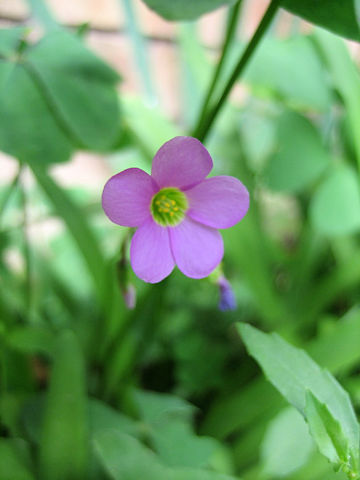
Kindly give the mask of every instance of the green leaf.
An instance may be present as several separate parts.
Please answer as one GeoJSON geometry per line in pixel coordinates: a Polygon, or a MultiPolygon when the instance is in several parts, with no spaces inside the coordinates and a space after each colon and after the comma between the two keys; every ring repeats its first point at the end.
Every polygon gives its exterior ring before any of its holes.
{"type": "Polygon", "coordinates": [[[134,401],[139,411],[142,420],[151,425],[156,426],[172,420],[179,420],[190,422],[195,411],[195,407],[188,402],[177,396],[168,394],[161,394],[154,392],[139,390],[134,390],[134,401]]]}
{"type": "Polygon", "coordinates": [[[346,372],[359,363],[360,359],[360,351],[359,347],[360,341],[360,313],[355,309],[344,316],[343,318],[334,320],[330,327],[321,332],[319,336],[311,342],[307,349],[312,358],[322,366],[332,372],[333,374],[346,372]],[[342,347],[346,344],[346,348],[342,347]]]}
{"type": "Polygon", "coordinates": [[[272,478],[285,477],[297,470],[306,463],[314,448],[314,444],[308,430],[306,423],[300,413],[292,407],[288,407],[282,411],[270,422],[262,442],[261,449],[261,458],[262,468],[266,476],[272,478]]]}
{"type": "Polygon", "coordinates": [[[314,35],[315,40],[318,45],[328,67],[333,85],[344,102],[346,118],[349,122],[351,134],[358,163],[360,166],[360,137],[359,133],[360,125],[360,78],[359,71],[356,64],[351,57],[348,47],[345,42],[323,30],[317,29],[314,35]]]}
{"type": "Polygon", "coordinates": [[[195,0],[197,1],[189,0],[143,0],[147,5],[150,8],[163,17],[168,20],[175,21],[193,20],[204,14],[224,5],[232,5],[237,0],[195,0]]]}
{"type": "Polygon", "coordinates": [[[213,439],[209,437],[197,437],[189,425],[183,422],[173,420],[159,425],[151,432],[152,442],[154,448],[163,462],[168,466],[181,467],[204,467],[208,466],[211,458],[218,448],[218,443],[213,439]]]}
{"type": "Polygon", "coordinates": [[[339,235],[350,234],[358,231],[360,227],[360,193],[358,177],[352,168],[345,165],[337,165],[331,172],[318,188],[312,198],[310,206],[310,217],[314,226],[322,233],[329,235],[339,235]]]}
{"type": "Polygon", "coordinates": [[[53,108],[57,119],[83,147],[101,151],[113,147],[119,136],[120,121],[117,94],[114,85],[119,79],[117,74],[109,67],[92,53],[84,47],[78,38],[62,30],[48,34],[33,48],[27,56],[27,61],[36,80],[53,108]]]}
{"type": "Polygon", "coordinates": [[[23,27],[16,27],[14,28],[4,28],[0,29],[0,56],[9,57],[15,54],[17,47],[18,47],[23,36],[27,29],[23,27]]]}
{"type": "Polygon", "coordinates": [[[348,443],[346,439],[339,423],[332,415],[324,403],[322,403],[309,391],[306,392],[306,402],[305,413],[307,421],[309,425],[310,431],[319,448],[320,452],[336,465],[344,464],[346,465],[348,461],[349,450],[348,443]]]}
{"type": "Polygon", "coordinates": [[[192,405],[180,398],[173,395],[161,394],[152,392],[137,390],[134,394],[134,400],[138,407],[142,420],[148,424],[150,440],[153,447],[163,462],[168,466],[197,467],[202,467],[209,464],[210,459],[219,446],[215,439],[204,437],[198,437],[194,432],[191,425],[192,419],[195,409],[192,405]]]}
{"type": "Polygon", "coordinates": [[[1,480],[36,480],[31,471],[31,464],[29,447],[27,445],[23,440],[17,439],[6,439],[0,438],[0,476],[1,480]]]}
{"type": "Polygon", "coordinates": [[[255,88],[255,92],[269,94],[284,101],[292,107],[314,110],[326,111],[330,108],[332,97],[328,84],[327,74],[309,36],[296,36],[286,39],[266,38],[261,44],[244,75],[245,81],[255,88]]]}
{"type": "Polygon", "coordinates": [[[165,468],[159,462],[155,454],[143,446],[135,439],[114,430],[109,430],[95,435],[95,448],[101,461],[105,468],[114,480],[138,480],[142,478],[148,480],[167,480],[165,468]]]}
{"type": "Polygon", "coordinates": [[[325,403],[331,414],[339,423],[349,444],[350,451],[358,453],[360,436],[359,427],[349,396],[330,373],[320,368],[304,351],[292,346],[275,334],[266,334],[247,324],[238,324],[238,329],[250,355],[252,355],[260,365],[268,379],[280,392],[283,396],[305,416],[306,404],[306,393],[308,389],[320,402],[325,403]]]}
{"type": "Polygon", "coordinates": [[[73,332],[64,330],[59,336],[55,348],[54,357],[55,361],[52,370],[50,386],[47,397],[41,437],[39,462],[41,478],[45,480],[81,480],[86,478],[88,466],[88,442],[87,401],[86,392],[84,359],[77,340],[73,332]]]}
{"type": "Polygon", "coordinates": [[[137,480],[141,479],[152,480],[236,480],[232,477],[204,470],[186,469],[188,468],[171,469],[166,467],[161,464],[158,458],[152,451],[145,447],[139,442],[129,436],[110,430],[97,435],[94,442],[96,451],[100,460],[113,480],[137,480]]]}
{"type": "Polygon", "coordinates": [[[107,288],[104,281],[106,262],[93,231],[92,230],[85,217],[77,206],[71,199],[67,192],[55,183],[43,168],[39,167],[36,162],[31,162],[30,167],[37,181],[52,204],[55,211],[65,223],[68,229],[77,245],[85,263],[93,279],[99,298],[102,299],[103,295],[107,288]]]}
{"type": "Polygon", "coordinates": [[[136,422],[130,418],[106,404],[96,399],[89,399],[89,405],[90,427],[92,435],[96,435],[102,431],[111,429],[119,431],[117,432],[128,434],[134,436],[138,434],[138,428],[136,422]]]}
{"type": "Polygon", "coordinates": [[[291,192],[291,193],[301,191],[319,177],[329,163],[330,158],[323,144],[319,133],[309,120],[302,116],[293,112],[286,112],[279,118],[278,125],[278,139],[279,149],[269,161],[264,173],[265,181],[271,189],[280,191],[291,192]]]}
{"type": "Polygon", "coordinates": [[[42,164],[66,161],[71,156],[72,144],[56,122],[42,94],[33,82],[31,77],[23,65],[5,62],[0,60],[0,149],[24,162],[31,161],[42,164]]]}
{"type": "Polygon", "coordinates": [[[281,0],[281,5],[293,13],[304,18],[308,21],[323,27],[347,38],[354,40],[360,41],[360,37],[359,16],[357,10],[357,0],[324,0],[318,1],[314,6],[314,0],[281,0]]]}

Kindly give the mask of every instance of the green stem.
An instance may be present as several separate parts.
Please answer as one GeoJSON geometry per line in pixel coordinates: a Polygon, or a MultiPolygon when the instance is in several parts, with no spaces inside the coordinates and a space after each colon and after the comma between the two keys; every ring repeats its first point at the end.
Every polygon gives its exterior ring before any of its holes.
{"type": "Polygon", "coordinates": [[[59,28],[59,24],[55,20],[47,6],[43,0],[27,0],[27,2],[33,15],[41,22],[47,31],[53,30],[59,28]]]}
{"type": "Polygon", "coordinates": [[[205,121],[209,104],[213,94],[224,65],[229,49],[235,35],[242,0],[239,0],[229,11],[227,27],[220,60],[217,64],[214,74],[203,103],[201,109],[198,121],[197,126],[194,131],[194,136],[197,137],[196,132],[198,132],[201,126],[205,121]]]}
{"type": "Polygon", "coordinates": [[[22,166],[20,163],[18,171],[12,182],[5,193],[3,200],[0,206],[0,226],[1,224],[1,220],[6,208],[9,201],[19,182],[19,181],[21,174],[22,166]]]}
{"type": "Polygon", "coordinates": [[[149,101],[152,105],[156,103],[157,99],[154,87],[151,80],[151,75],[147,56],[143,38],[139,31],[133,5],[131,0],[122,0],[127,21],[130,37],[133,45],[135,56],[141,76],[143,87],[149,101]]]}
{"type": "Polygon", "coordinates": [[[227,82],[219,99],[214,106],[208,113],[203,123],[199,127],[195,133],[195,135],[199,140],[204,141],[206,138],[212,126],[212,125],[221,109],[224,105],[231,90],[241,74],[244,70],[257,47],[275,16],[279,8],[280,0],[272,0],[251,40],[249,42],[245,50],[242,54],[229,79],[227,82]]]}
{"type": "Polygon", "coordinates": [[[21,186],[21,192],[23,212],[23,249],[25,264],[25,303],[27,312],[31,313],[32,302],[31,267],[31,258],[29,242],[28,233],[29,222],[28,221],[28,207],[26,187],[22,181],[21,186]]]}

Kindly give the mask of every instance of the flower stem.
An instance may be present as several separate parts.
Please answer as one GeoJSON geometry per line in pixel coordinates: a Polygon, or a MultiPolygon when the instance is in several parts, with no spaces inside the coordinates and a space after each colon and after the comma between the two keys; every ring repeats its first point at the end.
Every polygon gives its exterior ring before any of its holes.
{"type": "Polygon", "coordinates": [[[239,0],[229,11],[227,28],[223,45],[221,56],[219,61],[217,64],[213,77],[202,105],[197,125],[194,130],[194,136],[197,137],[196,132],[198,132],[201,126],[205,121],[208,108],[211,99],[223,68],[228,51],[236,32],[236,28],[242,0],[239,0]]]}
{"type": "MultiPolygon", "coordinates": [[[[28,197],[26,189],[25,181],[21,178],[20,187],[21,197],[23,213],[23,252],[25,267],[25,280],[24,284],[25,296],[24,294],[25,299],[27,312],[31,315],[32,311],[32,261],[31,256],[29,239],[28,232],[29,227],[28,204],[28,197]]],[[[22,177],[24,176],[24,171],[22,171],[22,177]]]]}
{"type": "Polygon", "coordinates": [[[199,126],[193,135],[201,141],[205,140],[211,128],[214,121],[224,104],[232,88],[245,68],[276,14],[280,4],[280,0],[272,0],[253,36],[249,42],[245,50],[241,55],[229,79],[225,85],[219,99],[212,109],[208,112],[204,120],[199,126]]]}
{"type": "Polygon", "coordinates": [[[1,203],[0,208],[0,228],[3,215],[5,211],[9,201],[14,191],[16,191],[20,178],[22,169],[22,165],[20,163],[18,171],[15,176],[7,190],[1,203]]]}

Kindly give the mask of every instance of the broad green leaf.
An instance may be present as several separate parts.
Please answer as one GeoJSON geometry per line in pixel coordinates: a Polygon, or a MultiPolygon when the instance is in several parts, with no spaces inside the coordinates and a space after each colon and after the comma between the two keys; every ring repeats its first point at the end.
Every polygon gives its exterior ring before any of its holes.
{"type": "Polygon", "coordinates": [[[323,144],[318,130],[313,126],[311,122],[301,115],[291,112],[286,112],[278,119],[278,150],[270,159],[265,169],[264,176],[267,184],[272,190],[291,192],[298,192],[305,188],[318,178],[329,163],[330,158],[323,144]]]}
{"type": "Polygon", "coordinates": [[[117,95],[114,85],[119,79],[115,72],[92,53],[84,47],[78,38],[61,30],[48,34],[35,46],[31,50],[27,57],[27,61],[36,80],[44,92],[54,110],[55,115],[58,121],[83,147],[101,151],[113,147],[118,138],[120,125],[119,110],[117,95]]]}
{"type": "Polygon", "coordinates": [[[166,465],[176,467],[204,467],[208,466],[211,458],[219,447],[216,440],[209,437],[197,437],[189,425],[178,420],[176,421],[172,420],[160,424],[152,430],[151,434],[153,446],[161,459],[166,465]]]}
{"type": "Polygon", "coordinates": [[[8,439],[0,438],[0,476],[1,480],[35,480],[35,477],[31,471],[30,450],[24,441],[19,439],[8,439]]]}
{"type": "MultiPolygon", "coordinates": [[[[345,107],[345,114],[348,121],[351,134],[358,163],[360,166],[360,137],[359,133],[360,125],[360,79],[359,70],[356,64],[351,57],[349,50],[345,42],[323,30],[317,29],[314,35],[315,40],[318,45],[328,67],[333,85],[343,100],[345,107]]],[[[359,11],[359,19],[360,17],[360,9],[359,11]]]]}
{"type": "Polygon", "coordinates": [[[89,432],[87,413],[87,404],[84,359],[77,340],[73,332],[64,330],[58,337],[54,353],[54,364],[52,369],[50,385],[47,396],[41,437],[39,462],[41,479],[48,480],[82,480],[86,478],[88,466],[89,432]]]}
{"type": "Polygon", "coordinates": [[[91,434],[95,435],[104,430],[112,429],[116,431],[134,436],[140,432],[135,421],[129,417],[114,409],[108,405],[96,399],[89,399],[89,417],[91,434]]]}
{"type": "Polygon", "coordinates": [[[137,404],[141,418],[148,426],[152,446],[158,454],[163,463],[169,466],[196,467],[202,467],[208,465],[212,456],[219,446],[214,439],[206,437],[200,437],[196,436],[191,426],[193,414],[196,408],[178,396],[138,390],[134,392],[135,404],[137,404]]]}
{"type": "Polygon", "coordinates": [[[195,412],[195,407],[188,402],[177,396],[168,394],[163,394],[141,390],[135,390],[133,395],[134,397],[134,401],[138,409],[142,420],[151,425],[155,426],[173,420],[181,420],[184,422],[190,422],[195,412]]]}
{"type": "Polygon", "coordinates": [[[306,463],[314,448],[314,444],[308,430],[308,426],[299,412],[292,407],[288,407],[279,413],[269,424],[261,445],[261,457],[262,469],[267,477],[285,477],[297,470],[306,463]]]}
{"type": "Polygon", "coordinates": [[[38,164],[46,164],[68,160],[72,149],[71,143],[54,118],[41,92],[34,83],[30,74],[24,65],[0,61],[0,149],[7,153],[16,157],[23,162],[32,161],[38,164]]]}
{"type": "Polygon", "coordinates": [[[320,402],[310,391],[307,391],[306,396],[306,402],[305,413],[307,421],[309,425],[310,431],[318,446],[321,453],[329,459],[329,461],[338,466],[341,464],[346,465],[350,459],[348,443],[344,435],[339,423],[331,414],[325,404],[320,402]]]}
{"type": "Polygon", "coordinates": [[[158,460],[155,454],[148,449],[141,445],[138,441],[131,437],[112,430],[105,431],[107,432],[102,432],[95,436],[95,448],[100,460],[108,472],[113,480],[137,480],[141,479],[152,480],[168,480],[165,469],[158,460]]]}
{"type": "Polygon", "coordinates": [[[250,355],[252,355],[260,365],[268,379],[280,392],[284,397],[304,415],[306,406],[306,391],[309,390],[320,402],[325,403],[331,414],[339,423],[349,444],[350,450],[358,453],[360,435],[359,426],[349,396],[329,372],[320,368],[303,350],[293,347],[276,334],[266,334],[247,324],[238,324],[238,329],[250,355]]]}
{"type": "Polygon", "coordinates": [[[330,108],[332,97],[325,70],[315,49],[310,37],[304,36],[297,36],[284,39],[266,38],[260,45],[245,74],[244,79],[258,92],[280,99],[291,106],[313,110],[326,111],[330,108]]]}
{"type": "Polygon", "coordinates": [[[195,0],[197,1],[189,0],[143,0],[147,5],[150,8],[163,17],[168,20],[175,21],[193,20],[204,14],[224,5],[232,5],[237,0],[195,0]]]}
{"type": "Polygon", "coordinates": [[[16,27],[14,28],[4,28],[0,29],[0,56],[5,57],[9,57],[14,55],[26,30],[24,27],[16,27]]]}
{"type": "Polygon", "coordinates": [[[357,4],[358,0],[322,0],[314,4],[314,0],[281,0],[281,5],[293,13],[300,16],[309,21],[350,39],[360,41],[360,36],[359,15],[357,11],[357,4]]]}
{"type": "Polygon", "coordinates": [[[360,198],[359,179],[353,169],[345,165],[338,165],[332,170],[327,178],[320,184],[312,198],[310,206],[310,217],[314,226],[322,233],[329,235],[339,235],[350,234],[356,232],[360,229],[360,198]]]}
{"type": "MultiPolygon", "coordinates": [[[[203,424],[202,433],[209,434],[218,438],[223,438],[237,431],[252,428],[253,424],[257,422],[266,415],[270,416],[281,408],[281,398],[276,390],[262,378],[259,378],[248,385],[221,397],[212,404],[203,424]],[[267,398],[266,404],[256,401],[260,398],[267,398]],[[245,409],[247,413],[246,417],[238,414],[245,409]]],[[[360,313],[355,311],[336,321],[330,331],[323,331],[312,341],[308,344],[306,350],[313,359],[323,367],[335,374],[345,371],[358,364],[360,357],[360,313]]]]}
{"type": "Polygon", "coordinates": [[[97,435],[94,442],[96,451],[100,460],[113,480],[137,480],[141,479],[152,480],[235,480],[235,478],[213,472],[201,470],[182,468],[171,469],[161,464],[157,456],[150,450],[142,445],[141,443],[127,435],[121,434],[112,430],[101,433],[97,435]]]}

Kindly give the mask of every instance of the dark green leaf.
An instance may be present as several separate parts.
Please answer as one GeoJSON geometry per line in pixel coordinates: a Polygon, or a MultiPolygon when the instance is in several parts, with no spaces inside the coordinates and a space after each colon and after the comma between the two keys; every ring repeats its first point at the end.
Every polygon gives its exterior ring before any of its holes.
{"type": "Polygon", "coordinates": [[[318,188],[311,201],[310,212],[311,219],[315,227],[321,232],[328,235],[340,235],[354,233],[360,229],[360,198],[359,179],[353,169],[345,165],[340,165],[334,168],[334,169],[318,188]]]}
{"type": "Polygon", "coordinates": [[[265,180],[270,188],[274,190],[290,192],[298,192],[305,188],[319,177],[329,163],[330,158],[323,144],[319,133],[315,127],[304,117],[298,114],[292,112],[288,112],[279,117],[278,130],[278,137],[279,149],[269,161],[264,173],[265,180]]]}
{"type": "Polygon", "coordinates": [[[8,28],[10,29],[4,28],[0,29],[0,56],[9,57],[15,55],[16,50],[20,43],[22,37],[26,30],[24,27],[16,27],[14,28],[8,28]]]}
{"type": "Polygon", "coordinates": [[[12,329],[7,336],[7,343],[13,348],[21,352],[29,354],[45,353],[46,354],[51,355],[53,351],[55,337],[53,333],[47,328],[39,326],[23,326],[12,329]]]}
{"type": "Polygon", "coordinates": [[[55,120],[41,93],[33,82],[31,77],[22,64],[0,61],[0,149],[24,162],[31,161],[41,164],[46,164],[65,161],[69,158],[72,149],[72,145],[55,120]]]}
{"type": "Polygon", "coordinates": [[[281,5],[293,13],[300,16],[309,21],[350,39],[360,41],[360,37],[359,16],[357,10],[356,0],[320,0],[315,3],[314,0],[281,0],[281,5]]]}
{"type": "Polygon", "coordinates": [[[88,435],[87,406],[84,359],[77,340],[73,332],[65,331],[59,335],[55,349],[54,356],[55,360],[52,370],[50,387],[47,397],[40,446],[40,466],[41,478],[45,480],[83,480],[87,477],[89,440],[88,435]]]}
{"type": "Polygon", "coordinates": [[[147,6],[166,19],[174,21],[192,20],[223,5],[232,5],[237,0],[170,0],[143,0],[147,5],[147,6]]]}
{"type": "Polygon", "coordinates": [[[56,31],[46,36],[30,52],[27,57],[32,72],[40,87],[44,89],[44,93],[54,110],[55,115],[60,124],[64,126],[83,147],[98,150],[106,150],[112,147],[116,141],[119,133],[120,124],[118,99],[114,85],[119,79],[117,74],[109,67],[92,53],[84,47],[79,39],[63,31],[56,31]]]}
{"type": "Polygon", "coordinates": [[[28,447],[24,441],[19,439],[0,439],[0,476],[1,480],[35,480],[35,476],[31,473],[30,454],[28,447]]]}

